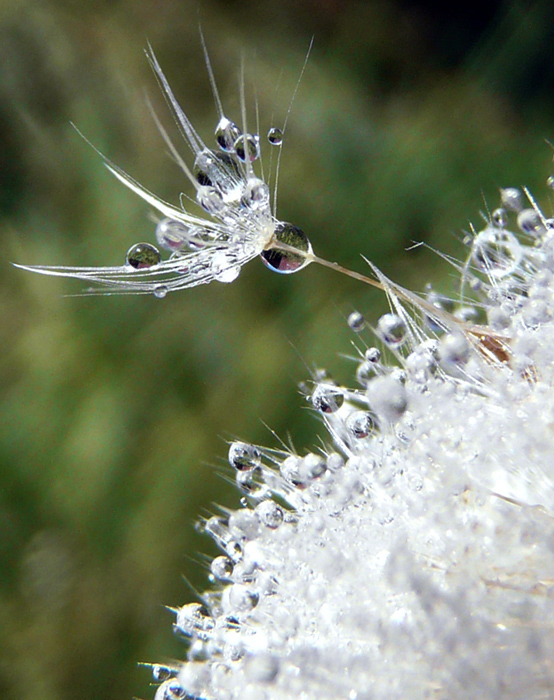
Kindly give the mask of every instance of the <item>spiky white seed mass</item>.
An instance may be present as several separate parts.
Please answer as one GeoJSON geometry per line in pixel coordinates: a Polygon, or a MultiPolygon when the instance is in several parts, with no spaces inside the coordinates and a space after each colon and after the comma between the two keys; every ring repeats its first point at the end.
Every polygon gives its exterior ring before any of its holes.
{"type": "MultiPolygon", "coordinates": [[[[461,275],[477,290],[484,327],[459,326],[443,333],[422,313],[407,310],[393,297],[394,312],[375,326],[390,364],[372,347],[361,353],[357,389],[336,386],[328,377],[318,376],[310,399],[329,430],[328,449],[302,456],[234,443],[228,454],[244,497],[240,509],[206,521],[205,529],[223,550],[211,566],[213,587],[204,594],[202,613],[197,603],[185,605],[177,614],[176,630],[190,639],[188,658],[180,668],[166,669],[168,677],[157,689],[156,700],[187,698],[214,700],[308,700],[533,699],[554,697],[554,233],[551,223],[534,210],[541,224],[539,230],[511,233],[507,211],[469,239],[470,255],[461,275]]],[[[467,317],[467,300],[460,301],[459,316],[467,317]]]]}

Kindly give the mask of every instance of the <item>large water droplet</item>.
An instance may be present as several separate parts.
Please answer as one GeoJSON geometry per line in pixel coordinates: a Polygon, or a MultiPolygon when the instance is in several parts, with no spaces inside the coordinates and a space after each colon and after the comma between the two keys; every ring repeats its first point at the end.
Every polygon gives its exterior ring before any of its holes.
{"type": "Polygon", "coordinates": [[[393,313],[389,313],[380,317],[377,326],[377,333],[388,346],[392,348],[400,347],[406,339],[407,335],[407,328],[405,322],[399,315],[393,313]]]}
{"type": "Polygon", "coordinates": [[[255,512],[262,524],[271,529],[275,529],[282,523],[284,515],[281,507],[271,500],[264,500],[255,508],[255,512]]]}
{"type": "Polygon", "coordinates": [[[216,280],[225,283],[231,283],[237,278],[240,273],[240,266],[236,264],[232,258],[222,251],[214,255],[211,264],[211,270],[216,280]]]}
{"type": "Polygon", "coordinates": [[[309,258],[313,252],[311,244],[305,233],[299,228],[285,222],[279,222],[275,228],[272,241],[276,246],[265,250],[261,254],[262,260],[267,267],[272,270],[284,274],[289,274],[298,271],[304,267],[310,262],[309,258]],[[297,253],[292,250],[286,250],[278,247],[279,242],[295,250],[302,251],[297,253]]]}
{"type": "Polygon", "coordinates": [[[244,162],[252,162],[258,158],[260,154],[259,136],[251,134],[241,134],[236,140],[234,144],[234,149],[237,157],[244,162]]]}
{"type": "Polygon", "coordinates": [[[328,414],[333,413],[341,407],[344,401],[344,394],[339,388],[333,385],[319,384],[312,393],[311,398],[311,402],[316,410],[328,414]]]}
{"type": "Polygon", "coordinates": [[[234,188],[240,180],[240,173],[239,166],[234,157],[229,153],[221,151],[214,152],[208,149],[205,149],[197,155],[193,168],[195,177],[197,181],[201,186],[216,187],[222,191],[227,192],[234,188]]]}
{"type": "Polygon", "coordinates": [[[206,212],[212,216],[220,216],[227,206],[220,191],[214,187],[210,186],[202,186],[197,189],[196,198],[198,203],[206,212]]]}
{"type": "Polygon", "coordinates": [[[214,577],[219,580],[224,581],[230,580],[233,573],[233,562],[227,556],[219,556],[214,558],[211,564],[211,572],[214,577]]]}
{"type": "Polygon", "coordinates": [[[250,471],[261,465],[261,455],[259,450],[253,445],[242,442],[233,442],[230,446],[228,456],[229,464],[239,471],[250,471]]]}
{"type": "Polygon", "coordinates": [[[269,129],[267,137],[270,144],[274,146],[281,146],[283,141],[283,131],[277,127],[273,127],[269,129]]]}
{"type": "Polygon", "coordinates": [[[154,246],[148,243],[139,243],[132,246],[128,251],[126,255],[126,264],[135,269],[144,269],[152,267],[160,263],[161,261],[161,256],[159,250],[154,246]]]}
{"type": "Polygon", "coordinates": [[[265,182],[264,182],[258,178],[250,178],[246,183],[239,203],[244,207],[255,210],[263,209],[269,205],[270,197],[269,189],[265,182]]]}
{"type": "Polygon", "coordinates": [[[543,219],[535,209],[527,208],[519,212],[517,219],[517,224],[522,232],[535,237],[539,237],[546,233],[546,228],[543,219]]]}
{"type": "Polygon", "coordinates": [[[191,603],[183,606],[177,611],[175,626],[178,631],[184,635],[190,637],[195,636],[201,639],[209,639],[209,633],[214,629],[215,621],[207,609],[204,605],[197,603],[191,603]]]}
{"type": "Polygon", "coordinates": [[[222,117],[216,127],[215,134],[216,140],[220,148],[224,151],[230,152],[234,151],[234,144],[241,134],[240,128],[232,121],[224,117],[222,117]]]}
{"type": "Polygon", "coordinates": [[[172,252],[178,251],[188,244],[188,239],[190,235],[191,227],[184,223],[178,220],[169,218],[165,218],[158,223],[156,227],[156,238],[159,245],[163,248],[172,252]]]}
{"type": "Polygon", "coordinates": [[[515,235],[508,231],[489,226],[477,234],[473,242],[472,259],[475,264],[481,271],[494,278],[501,278],[513,272],[521,262],[523,254],[522,248],[515,235]]]}
{"type": "Polygon", "coordinates": [[[366,411],[354,411],[348,418],[346,422],[346,426],[348,430],[355,438],[360,439],[368,436],[375,430],[375,422],[372,414],[366,411]]]}

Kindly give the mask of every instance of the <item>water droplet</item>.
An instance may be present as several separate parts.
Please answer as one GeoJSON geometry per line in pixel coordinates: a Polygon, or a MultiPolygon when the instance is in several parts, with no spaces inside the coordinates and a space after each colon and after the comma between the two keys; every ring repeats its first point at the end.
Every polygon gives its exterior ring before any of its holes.
{"type": "Polygon", "coordinates": [[[373,364],[379,364],[381,357],[381,350],[375,347],[371,347],[366,350],[364,354],[365,359],[369,362],[373,364]]]}
{"type": "Polygon", "coordinates": [[[157,298],[163,298],[167,295],[168,291],[168,289],[166,285],[161,284],[156,286],[153,291],[153,295],[157,298]]]}
{"type": "Polygon", "coordinates": [[[319,384],[316,387],[311,396],[311,401],[315,409],[323,413],[330,414],[338,410],[342,405],[344,401],[344,397],[343,393],[338,387],[331,385],[319,384]]]}
{"type": "Polygon", "coordinates": [[[348,325],[354,332],[358,333],[362,331],[365,327],[365,318],[361,313],[357,311],[353,311],[348,317],[347,321],[348,325]]]}
{"type": "Polygon", "coordinates": [[[146,269],[155,266],[161,262],[161,257],[160,253],[156,247],[148,243],[139,243],[132,246],[128,251],[126,255],[126,264],[135,269],[146,269]]]}
{"type": "Polygon", "coordinates": [[[214,152],[207,148],[197,155],[193,168],[194,175],[198,183],[202,186],[211,187],[215,187],[225,193],[234,189],[239,183],[241,178],[239,166],[234,157],[229,153],[221,151],[214,152]]]}
{"type": "Polygon", "coordinates": [[[239,471],[250,471],[261,465],[261,455],[259,450],[253,445],[238,441],[232,443],[229,449],[228,458],[230,465],[239,471]]]}
{"type": "Polygon", "coordinates": [[[298,271],[307,265],[310,261],[309,257],[312,255],[312,247],[310,241],[302,230],[289,223],[283,222],[279,222],[275,228],[271,242],[276,246],[265,250],[260,254],[265,265],[272,270],[284,274],[289,274],[298,271]],[[302,252],[298,253],[291,250],[286,250],[278,247],[279,243],[302,252]]]}
{"type": "Polygon", "coordinates": [[[343,468],[345,463],[344,458],[340,454],[336,453],[332,453],[327,456],[326,467],[331,471],[337,471],[343,468]]]}
{"type": "Polygon", "coordinates": [[[468,341],[462,333],[458,332],[452,332],[445,335],[441,340],[439,346],[439,356],[442,365],[463,365],[468,361],[470,352],[470,346],[468,341]]]}
{"type": "Polygon", "coordinates": [[[207,640],[215,626],[215,621],[205,606],[198,603],[189,603],[178,609],[175,624],[175,628],[182,634],[189,637],[197,637],[201,639],[207,640]]]}
{"type": "Polygon", "coordinates": [[[230,152],[234,151],[234,145],[236,141],[240,136],[242,132],[241,131],[237,124],[225,117],[222,117],[216,127],[215,132],[215,138],[220,148],[224,151],[230,152]]]}
{"type": "Polygon", "coordinates": [[[517,219],[518,226],[522,232],[532,236],[538,237],[543,235],[546,231],[546,229],[542,218],[535,209],[527,208],[519,212],[517,219]]]}
{"type": "Polygon", "coordinates": [[[255,508],[255,512],[261,523],[271,529],[275,529],[282,523],[284,515],[282,508],[277,505],[278,504],[271,500],[264,500],[255,508]]]}
{"type": "Polygon", "coordinates": [[[162,682],[167,680],[177,675],[178,671],[167,666],[158,664],[154,664],[152,667],[152,671],[153,679],[157,682],[162,682]]]}
{"type": "Polygon", "coordinates": [[[521,246],[514,234],[506,230],[502,230],[489,226],[477,234],[473,243],[472,258],[476,266],[490,277],[501,278],[513,272],[518,266],[521,261],[523,253],[521,246]]]}
{"type": "Polygon", "coordinates": [[[326,470],[326,463],[324,457],[321,455],[310,453],[301,459],[300,470],[300,474],[304,482],[310,481],[318,478],[322,476],[326,470]]]}
{"type": "Polygon", "coordinates": [[[156,236],[158,244],[163,248],[172,252],[180,250],[187,245],[190,234],[191,227],[184,223],[178,220],[169,218],[165,218],[158,223],[156,227],[156,236]]]}
{"type": "Polygon", "coordinates": [[[518,212],[523,208],[523,197],[522,193],[519,189],[511,187],[506,188],[502,188],[500,191],[502,204],[507,209],[518,212]]]}
{"type": "Polygon", "coordinates": [[[377,326],[377,333],[386,344],[392,348],[398,348],[405,342],[407,335],[407,328],[405,322],[399,315],[393,313],[389,313],[382,316],[379,320],[377,326]]]}
{"type": "Polygon", "coordinates": [[[249,178],[245,185],[240,202],[242,206],[252,209],[257,210],[266,208],[269,204],[270,200],[270,196],[269,189],[265,182],[257,178],[249,178]]]}
{"type": "Polygon", "coordinates": [[[498,208],[493,211],[491,216],[492,222],[495,226],[501,228],[505,228],[508,222],[508,216],[506,210],[503,208],[498,208]]]}
{"type": "Polygon", "coordinates": [[[197,203],[209,214],[212,216],[219,216],[227,206],[220,191],[214,187],[210,186],[202,186],[197,189],[196,196],[197,203]]]}
{"type": "Polygon", "coordinates": [[[231,283],[240,275],[240,266],[236,264],[234,260],[228,255],[222,251],[213,256],[211,263],[211,270],[216,280],[223,283],[231,283]]]}
{"type": "Polygon", "coordinates": [[[280,465],[279,469],[282,476],[287,482],[302,489],[306,485],[301,473],[301,466],[302,462],[301,458],[295,455],[289,455],[280,465]]]}
{"type": "Polygon", "coordinates": [[[234,144],[234,149],[237,157],[244,162],[252,162],[258,158],[260,154],[259,136],[251,134],[241,134],[236,140],[234,144]]]}
{"type": "Polygon", "coordinates": [[[154,700],[183,700],[187,697],[187,693],[177,680],[173,679],[170,679],[161,684],[158,688],[154,697],[154,700]]]}
{"type": "Polygon", "coordinates": [[[546,183],[547,187],[551,189],[554,189],[554,175],[553,177],[552,175],[548,177],[546,183]]]}
{"type": "Polygon", "coordinates": [[[355,438],[360,439],[368,436],[375,430],[375,422],[372,414],[366,411],[354,411],[348,418],[346,422],[346,426],[348,430],[355,438]]]}
{"type": "Polygon", "coordinates": [[[283,131],[277,127],[273,127],[269,129],[267,137],[270,144],[274,146],[281,146],[283,141],[283,131]]]}
{"type": "Polygon", "coordinates": [[[233,562],[227,556],[219,556],[214,558],[211,564],[211,572],[215,578],[222,581],[226,581],[230,580],[233,573],[233,562]]]}

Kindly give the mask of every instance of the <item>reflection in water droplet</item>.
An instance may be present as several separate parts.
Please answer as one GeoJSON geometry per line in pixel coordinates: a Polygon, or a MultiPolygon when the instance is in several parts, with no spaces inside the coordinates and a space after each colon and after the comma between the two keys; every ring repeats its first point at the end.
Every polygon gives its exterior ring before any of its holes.
{"type": "Polygon", "coordinates": [[[351,413],[346,422],[346,426],[350,433],[356,438],[360,439],[369,436],[375,428],[375,422],[372,414],[366,411],[356,411],[351,413]]]}
{"type": "Polygon", "coordinates": [[[234,144],[234,149],[237,157],[244,162],[252,162],[258,158],[260,154],[259,138],[257,135],[249,134],[241,134],[236,140],[234,144]]]}
{"type": "Polygon", "coordinates": [[[261,464],[261,455],[259,450],[253,445],[239,441],[231,443],[229,450],[228,456],[229,464],[239,471],[249,471],[254,469],[261,464]]]}
{"type": "Polygon", "coordinates": [[[211,186],[202,186],[197,189],[196,198],[199,205],[209,214],[213,216],[219,215],[226,207],[223,197],[220,191],[211,186]]]}
{"type": "Polygon", "coordinates": [[[216,127],[215,134],[216,140],[219,146],[223,151],[232,152],[234,149],[234,144],[241,134],[240,128],[233,122],[225,117],[222,117],[216,127]]]}
{"type": "Polygon", "coordinates": [[[158,244],[163,248],[172,252],[178,251],[187,245],[191,230],[190,226],[178,220],[169,218],[165,218],[158,223],[156,227],[156,236],[158,244]]]}
{"type": "Polygon", "coordinates": [[[349,326],[354,332],[358,333],[362,331],[365,327],[365,319],[361,313],[357,311],[353,311],[348,317],[347,322],[349,326]]]}
{"type": "Polygon", "coordinates": [[[265,265],[272,270],[284,274],[289,274],[298,271],[304,267],[310,262],[309,257],[313,253],[311,244],[305,233],[299,228],[285,222],[280,222],[276,227],[271,242],[280,243],[302,252],[297,253],[275,247],[265,250],[260,254],[265,265]]]}
{"type": "Polygon", "coordinates": [[[318,384],[312,394],[311,401],[315,409],[323,413],[330,414],[338,410],[342,405],[344,401],[344,397],[343,392],[337,387],[332,385],[318,384]]]}
{"type": "Polygon", "coordinates": [[[128,251],[126,255],[126,264],[135,269],[144,269],[149,268],[158,264],[161,262],[161,255],[156,247],[148,243],[139,243],[132,246],[128,251]]]}
{"type": "Polygon", "coordinates": [[[379,320],[377,326],[377,333],[388,346],[392,348],[400,347],[406,339],[407,335],[407,328],[405,322],[398,314],[389,313],[382,316],[379,320]]]}
{"type": "Polygon", "coordinates": [[[277,127],[273,127],[269,129],[267,137],[270,144],[276,146],[281,146],[283,141],[283,131],[277,127]]]}
{"type": "Polygon", "coordinates": [[[492,213],[491,219],[493,224],[499,228],[503,228],[507,225],[508,221],[508,216],[506,210],[503,208],[496,208],[492,213]]]}
{"type": "Polygon", "coordinates": [[[275,529],[282,523],[284,514],[282,508],[277,505],[278,504],[271,500],[264,500],[255,508],[255,512],[262,524],[271,529],[275,529]]]}
{"type": "Polygon", "coordinates": [[[224,556],[219,556],[214,558],[211,564],[211,572],[215,578],[219,580],[224,581],[230,580],[233,572],[233,562],[228,557],[224,556]]]}
{"type": "Polygon", "coordinates": [[[217,281],[225,283],[229,283],[234,281],[240,273],[240,266],[235,264],[235,262],[227,255],[223,251],[214,255],[211,264],[211,269],[214,276],[217,281]]]}
{"type": "Polygon", "coordinates": [[[535,209],[527,208],[519,212],[517,219],[518,226],[522,232],[536,237],[541,236],[546,232],[546,229],[542,218],[535,209]]]}
{"type": "Polygon", "coordinates": [[[156,298],[163,298],[167,295],[168,291],[168,287],[162,284],[163,285],[159,285],[154,288],[153,293],[156,298]]]}
{"type": "Polygon", "coordinates": [[[270,195],[268,186],[261,180],[257,178],[250,178],[245,184],[242,196],[240,202],[242,206],[255,210],[262,209],[269,205],[270,195]]]}

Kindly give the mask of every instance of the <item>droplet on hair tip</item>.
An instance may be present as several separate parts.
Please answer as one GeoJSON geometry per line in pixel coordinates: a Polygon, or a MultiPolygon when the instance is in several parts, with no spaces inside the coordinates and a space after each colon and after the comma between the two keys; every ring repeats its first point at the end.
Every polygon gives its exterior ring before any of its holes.
{"type": "Polygon", "coordinates": [[[353,311],[348,317],[347,321],[348,325],[354,332],[358,333],[362,331],[365,327],[365,318],[361,313],[357,311],[353,311]]]}
{"type": "Polygon", "coordinates": [[[277,127],[273,127],[269,129],[267,137],[270,144],[274,146],[281,146],[283,141],[283,131],[277,127]]]}
{"type": "Polygon", "coordinates": [[[307,265],[309,261],[308,256],[312,254],[312,247],[310,242],[305,233],[299,228],[289,223],[284,222],[280,222],[275,228],[272,240],[277,244],[282,243],[299,251],[298,253],[288,250],[281,249],[277,245],[262,252],[261,256],[264,263],[269,269],[282,274],[289,274],[298,271],[307,265]]]}
{"type": "Polygon", "coordinates": [[[148,243],[139,243],[132,246],[128,251],[126,255],[126,264],[135,269],[146,269],[155,266],[161,262],[161,256],[159,250],[154,246],[148,243]]]}
{"type": "Polygon", "coordinates": [[[222,117],[216,127],[215,134],[216,142],[223,151],[229,152],[233,152],[235,143],[242,133],[239,127],[233,122],[225,117],[222,117]]]}

